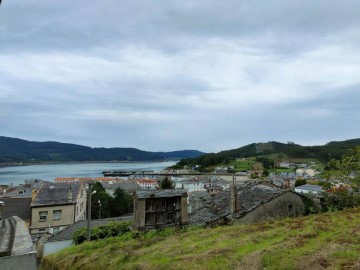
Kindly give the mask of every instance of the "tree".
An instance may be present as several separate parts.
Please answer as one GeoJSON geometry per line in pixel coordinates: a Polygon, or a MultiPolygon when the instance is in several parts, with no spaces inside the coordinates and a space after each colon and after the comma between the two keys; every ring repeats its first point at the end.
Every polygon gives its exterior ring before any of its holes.
{"type": "Polygon", "coordinates": [[[96,191],[96,193],[93,193],[91,199],[91,219],[108,218],[113,216],[110,205],[111,206],[113,198],[107,193],[106,193],[105,189],[100,182],[96,182],[92,187],[92,191],[96,191]]]}
{"type": "Polygon", "coordinates": [[[333,176],[338,178],[345,182],[349,182],[355,189],[360,189],[360,146],[358,146],[353,149],[349,150],[348,153],[342,156],[341,160],[331,160],[328,166],[330,170],[331,169],[335,169],[333,176]]]}
{"type": "Polygon", "coordinates": [[[338,179],[342,181],[347,184],[351,184],[352,190],[345,185],[341,186],[335,186],[334,183],[329,183],[327,192],[323,195],[322,202],[325,211],[329,211],[340,210],[351,207],[356,207],[360,206],[360,194],[355,191],[359,191],[360,187],[360,146],[357,146],[346,154],[342,156],[341,160],[331,160],[327,166],[328,171],[327,171],[329,179],[338,179]]]}
{"type": "Polygon", "coordinates": [[[131,195],[126,193],[124,190],[119,187],[115,190],[111,208],[112,210],[112,215],[117,216],[119,216],[125,213],[131,213],[133,210],[133,199],[131,195]]]}
{"type": "Polygon", "coordinates": [[[166,175],[164,179],[160,182],[160,189],[171,189],[175,188],[175,185],[171,179],[170,176],[166,175]]]}
{"type": "Polygon", "coordinates": [[[295,181],[295,187],[307,184],[307,181],[303,179],[299,179],[295,181]]]}

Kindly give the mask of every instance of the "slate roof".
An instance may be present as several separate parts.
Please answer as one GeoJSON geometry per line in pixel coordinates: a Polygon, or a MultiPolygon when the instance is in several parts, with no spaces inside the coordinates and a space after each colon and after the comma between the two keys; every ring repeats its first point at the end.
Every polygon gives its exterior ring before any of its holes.
{"type": "Polygon", "coordinates": [[[0,199],[2,200],[0,201],[4,202],[3,211],[3,218],[10,218],[13,216],[17,216],[23,220],[28,222],[31,218],[31,210],[30,206],[31,202],[31,198],[4,198],[6,197],[0,199]]]}
{"type": "Polygon", "coordinates": [[[29,180],[25,180],[25,183],[17,186],[6,189],[6,192],[3,193],[2,197],[24,197],[31,198],[32,196],[32,190],[35,189],[40,189],[42,185],[46,183],[50,183],[52,182],[45,181],[38,179],[33,179],[29,180]],[[21,194],[19,193],[21,190],[21,194]]]}
{"type": "Polygon", "coordinates": [[[82,185],[79,183],[48,183],[44,185],[39,191],[35,199],[31,205],[33,207],[35,206],[52,205],[71,204],[76,202],[77,196],[82,185]],[[70,190],[72,195],[69,200],[69,192],[70,190]]]}
{"type": "Polygon", "coordinates": [[[143,190],[137,191],[135,192],[135,196],[137,196],[137,198],[165,198],[172,197],[187,196],[187,191],[184,189],[165,189],[161,190],[143,190]]]}
{"type": "MultiPolygon", "coordinates": [[[[275,186],[270,183],[251,180],[252,181],[247,181],[237,186],[238,192],[238,200],[240,211],[233,216],[230,215],[230,210],[231,194],[229,190],[226,190],[216,194],[211,195],[211,194],[202,195],[191,192],[191,196],[198,196],[197,200],[198,208],[189,214],[190,223],[201,224],[210,223],[221,218],[239,218],[243,216],[259,206],[289,191],[275,186]]],[[[190,203],[195,200],[190,198],[190,203]]]]}
{"type": "MultiPolygon", "coordinates": [[[[46,242],[53,242],[58,241],[71,240],[72,236],[75,232],[76,231],[81,228],[87,227],[87,220],[81,220],[79,221],[57,233],[48,239],[46,242]]],[[[133,220],[133,216],[131,215],[129,216],[124,216],[111,218],[103,219],[91,220],[90,223],[90,228],[105,225],[111,222],[118,221],[129,221],[133,220]]]]}

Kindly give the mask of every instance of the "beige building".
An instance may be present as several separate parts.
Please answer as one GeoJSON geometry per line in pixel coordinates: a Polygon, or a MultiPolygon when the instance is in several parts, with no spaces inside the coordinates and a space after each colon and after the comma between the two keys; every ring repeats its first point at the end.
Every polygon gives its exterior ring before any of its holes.
{"type": "Polygon", "coordinates": [[[31,221],[30,230],[31,234],[44,233],[49,233],[53,234],[80,220],[84,220],[86,217],[86,191],[82,183],[51,183],[45,185],[41,188],[31,204],[31,221]]]}

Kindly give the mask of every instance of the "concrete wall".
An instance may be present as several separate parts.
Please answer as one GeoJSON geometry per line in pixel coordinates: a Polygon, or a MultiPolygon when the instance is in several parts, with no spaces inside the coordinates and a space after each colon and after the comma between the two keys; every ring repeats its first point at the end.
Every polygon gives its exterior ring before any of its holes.
{"type": "Polygon", "coordinates": [[[47,256],[49,254],[55,253],[72,245],[73,240],[65,240],[61,241],[47,242],[44,243],[44,247],[43,256],[47,256]]]}
{"type": "Polygon", "coordinates": [[[303,216],[305,209],[304,204],[300,196],[292,192],[288,192],[286,193],[259,207],[250,212],[240,219],[235,221],[234,223],[249,224],[267,220],[271,220],[283,217],[290,217],[303,216]]]}
{"type": "Polygon", "coordinates": [[[18,270],[22,269],[31,270],[36,270],[36,253],[34,252],[34,253],[30,254],[32,253],[22,255],[14,256],[0,257],[0,269],[5,270],[18,270]]]}
{"type": "Polygon", "coordinates": [[[75,222],[86,219],[86,211],[87,201],[86,190],[83,185],[81,187],[77,196],[75,208],[74,207],[75,215],[75,222]],[[77,208],[78,210],[77,212],[76,210],[77,208]]]}

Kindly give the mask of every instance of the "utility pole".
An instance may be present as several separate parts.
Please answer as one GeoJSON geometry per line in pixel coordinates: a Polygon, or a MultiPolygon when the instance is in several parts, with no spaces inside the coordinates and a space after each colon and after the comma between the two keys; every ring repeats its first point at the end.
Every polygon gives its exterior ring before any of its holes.
{"type": "Polygon", "coordinates": [[[90,241],[91,234],[90,229],[91,211],[91,203],[92,187],[92,183],[89,183],[88,186],[88,207],[87,224],[87,241],[90,241]]]}

